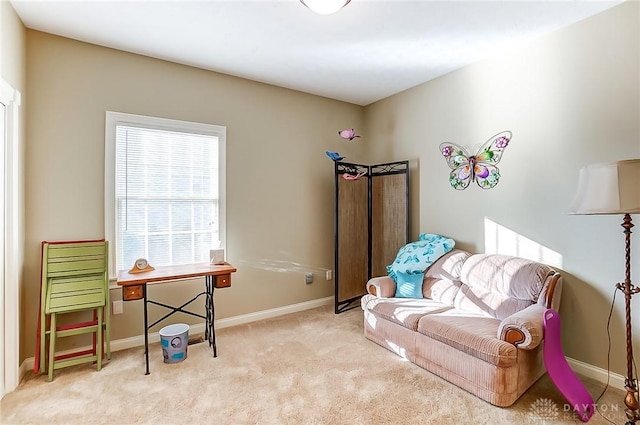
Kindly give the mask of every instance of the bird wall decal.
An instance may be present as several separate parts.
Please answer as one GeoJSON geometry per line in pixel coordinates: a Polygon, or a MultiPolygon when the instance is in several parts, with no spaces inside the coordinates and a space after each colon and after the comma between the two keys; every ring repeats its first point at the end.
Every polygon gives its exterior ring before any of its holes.
{"type": "Polygon", "coordinates": [[[367,173],[362,172],[354,175],[355,174],[345,173],[341,174],[341,177],[346,180],[356,180],[365,175],[367,173]]]}
{"type": "Polygon", "coordinates": [[[341,156],[336,152],[334,152],[326,151],[326,155],[331,159],[334,161],[340,161],[346,157],[341,156]]]}

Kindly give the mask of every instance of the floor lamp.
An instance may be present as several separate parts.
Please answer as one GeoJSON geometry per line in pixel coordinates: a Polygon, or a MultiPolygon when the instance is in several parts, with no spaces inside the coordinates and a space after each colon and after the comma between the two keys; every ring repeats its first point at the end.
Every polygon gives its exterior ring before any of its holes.
{"type": "Polygon", "coordinates": [[[620,214],[624,215],[622,226],[625,237],[625,281],[616,284],[616,288],[624,294],[625,302],[626,344],[626,356],[627,374],[625,378],[625,388],[627,392],[624,401],[626,407],[625,412],[628,420],[625,425],[634,425],[640,421],[640,416],[638,394],[638,381],[634,374],[634,365],[631,320],[631,297],[640,291],[640,287],[634,286],[631,282],[631,233],[632,223],[631,214],[640,214],[640,159],[633,159],[613,163],[588,165],[580,171],[578,189],[570,214],[620,214]]]}

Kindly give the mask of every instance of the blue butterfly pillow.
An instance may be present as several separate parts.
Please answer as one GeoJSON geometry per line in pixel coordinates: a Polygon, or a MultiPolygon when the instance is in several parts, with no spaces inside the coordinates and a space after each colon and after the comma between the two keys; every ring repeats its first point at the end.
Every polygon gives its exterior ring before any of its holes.
{"type": "Polygon", "coordinates": [[[423,298],[422,291],[422,282],[425,270],[440,257],[453,249],[455,245],[455,241],[440,235],[423,233],[419,237],[420,240],[408,244],[400,248],[394,261],[391,265],[387,266],[387,271],[389,275],[396,283],[396,290],[395,297],[414,298],[423,298]]]}
{"type": "Polygon", "coordinates": [[[422,286],[424,275],[424,273],[413,273],[413,274],[402,272],[395,272],[396,280],[396,288],[395,297],[406,298],[423,298],[422,290],[422,286]]]}

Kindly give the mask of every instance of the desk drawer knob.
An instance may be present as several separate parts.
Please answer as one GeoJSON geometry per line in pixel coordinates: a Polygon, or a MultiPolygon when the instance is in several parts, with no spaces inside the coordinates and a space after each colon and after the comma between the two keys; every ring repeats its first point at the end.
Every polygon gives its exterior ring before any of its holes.
{"type": "Polygon", "coordinates": [[[216,276],[215,281],[215,287],[218,288],[223,288],[230,287],[231,285],[231,278],[230,274],[225,274],[227,275],[222,275],[216,276]]]}

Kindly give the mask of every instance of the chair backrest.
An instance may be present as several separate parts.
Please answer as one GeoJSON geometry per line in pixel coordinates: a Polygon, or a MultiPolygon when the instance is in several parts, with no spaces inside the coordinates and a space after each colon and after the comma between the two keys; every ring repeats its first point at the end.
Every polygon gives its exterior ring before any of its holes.
{"type": "Polygon", "coordinates": [[[108,241],[103,241],[81,242],[42,242],[42,303],[45,307],[45,314],[74,311],[106,306],[108,289],[108,241]]]}

